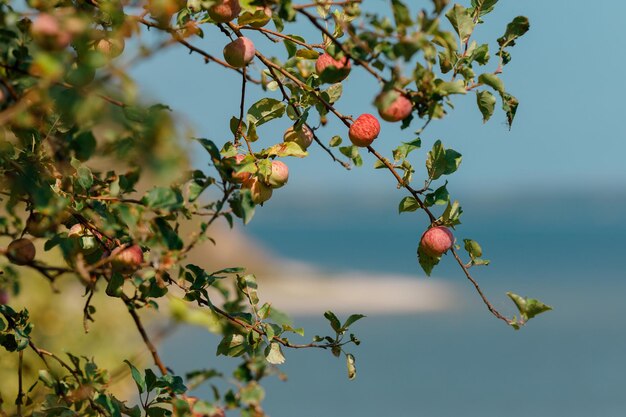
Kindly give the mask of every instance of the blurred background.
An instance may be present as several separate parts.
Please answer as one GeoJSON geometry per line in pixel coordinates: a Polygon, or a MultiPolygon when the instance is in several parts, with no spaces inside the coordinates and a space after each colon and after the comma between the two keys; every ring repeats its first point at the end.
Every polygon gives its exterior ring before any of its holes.
{"type": "MultiPolygon", "coordinates": [[[[260,288],[265,297],[289,312],[310,337],[328,326],[320,314],[330,307],[344,315],[353,312],[369,315],[353,328],[364,343],[353,350],[357,358],[358,379],[347,381],[343,362],[324,352],[288,351],[283,369],[290,376],[287,384],[276,379],[267,383],[266,411],[274,417],[329,415],[393,416],[524,416],[535,413],[554,416],[617,416],[626,411],[626,338],[620,321],[626,311],[626,285],[623,265],[625,224],[622,219],[626,203],[625,134],[623,98],[623,18],[626,2],[521,1],[502,1],[475,33],[477,41],[494,41],[514,16],[528,15],[532,27],[512,51],[513,59],[502,74],[506,88],[521,101],[512,130],[508,130],[501,112],[483,126],[473,93],[461,98],[445,120],[432,123],[422,135],[423,149],[412,154],[417,184],[425,177],[424,156],[437,138],[464,155],[460,170],[450,178],[450,194],[461,202],[464,213],[455,237],[479,240],[491,265],[473,271],[495,307],[512,315],[516,312],[505,291],[541,299],[555,308],[517,332],[492,317],[451,257],[445,257],[430,279],[423,275],[414,252],[428,220],[420,212],[397,214],[397,205],[402,196],[387,172],[372,169],[373,158],[364,154],[364,167],[345,172],[317,146],[306,160],[288,160],[290,179],[241,232],[262,251],[268,263],[285,267],[268,275],[260,288]]],[[[134,73],[154,99],[163,99],[194,126],[197,134],[220,143],[230,136],[227,120],[238,113],[240,79],[181,51],[170,50],[138,67],[134,73]]],[[[179,333],[192,336],[197,343],[183,348],[170,339],[164,343],[165,358],[179,372],[198,366],[197,358],[213,365],[216,340],[202,329],[182,328],[179,333]]],[[[344,87],[344,95],[337,105],[342,112],[355,115],[375,111],[370,102],[379,88],[356,66],[344,87]]],[[[410,141],[421,124],[416,120],[407,131],[386,122],[375,146],[386,154],[401,141],[410,141]]],[[[279,142],[285,127],[272,122],[261,135],[257,148],[279,142]]],[[[225,39],[212,30],[201,44],[218,55],[225,39]]],[[[319,133],[326,142],[335,134],[347,136],[344,128],[333,121],[319,133]]],[[[364,7],[379,10],[387,9],[387,1],[367,0],[364,7]]],[[[192,150],[197,166],[207,164],[204,154],[192,150]]],[[[261,96],[250,93],[248,105],[261,96]]]]}
{"type": "MultiPolygon", "coordinates": [[[[626,196],[626,135],[623,117],[624,24],[625,2],[520,1],[501,1],[475,33],[478,43],[489,41],[493,57],[494,41],[516,15],[528,15],[532,28],[511,51],[513,59],[502,75],[507,89],[521,101],[514,124],[510,132],[500,111],[484,126],[473,93],[456,99],[456,108],[442,121],[433,122],[422,135],[423,149],[411,154],[417,187],[425,176],[425,155],[437,138],[464,155],[460,170],[450,178],[448,189],[463,207],[462,223],[455,232],[458,242],[467,237],[479,241],[491,265],[472,270],[488,297],[501,312],[516,314],[506,291],[537,298],[555,308],[516,332],[491,316],[452,258],[445,257],[429,279],[420,269],[415,251],[428,220],[421,212],[397,214],[398,201],[403,197],[388,172],[372,169],[374,159],[363,153],[364,166],[347,171],[331,161],[321,148],[312,146],[309,158],[288,160],[290,179],[257,214],[249,226],[237,226],[236,234],[219,233],[217,248],[206,244],[194,256],[218,258],[215,263],[230,267],[243,260],[252,272],[259,272],[261,297],[293,316],[296,326],[307,329],[307,340],[328,328],[321,314],[329,308],[344,317],[352,312],[369,315],[352,329],[364,343],[352,350],[357,359],[357,380],[347,381],[344,360],[319,351],[286,351],[288,383],[275,379],[265,382],[268,395],[263,406],[272,417],[365,416],[499,417],[535,414],[574,417],[623,415],[626,408],[626,337],[621,319],[626,312],[626,274],[623,268],[626,196]]],[[[142,62],[132,71],[148,101],[166,102],[199,135],[220,144],[231,137],[227,121],[238,113],[240,78],[175,47],[142,62]]],[[[237,360],[214,358],[218,339],[201,327],[179,327],[174,335],[190,337],[195,342],[182,345],[172,336],[161,343],[164,359],[177,373],[217,365],[225,370],[237,360]]],[[[379,87],[356,66],[346,82],[338,106],[345,114],[375,113],[371,103],[379,87]]],[[[411,141],[421,122],[416,120],[408,130],[385,122],[375,148],[385,155],[401,141],[411,141]]],[[[265,124],[255,149],[279,142],[289,121],[265,124]]],[[[197,44],[219,57],[226,37],[209,27],[197,44]]],[[[326,143],[335,133],[347,137],[345,128],[332,120],[317,133],[326,143]]],[[[208,161],[204,152],[189,144],[193,165],[205,167],[208,161]]],[[[365,9],[387,10],[387,0],[365,0],[365,9]]],[[[259,49],[281,51],[264,38],[253,38],[259,49]]],[[[247,106],[263,96],[250,87],[247,106]]],[[[297,29],[311,40],[313,33],[304,22],[297,29]]],[[[209,389],[199,389],[197,395],[211,397],[209,389]]],[[[419,1],[411,7],[430,7],[429,2],[419,1]]]]}

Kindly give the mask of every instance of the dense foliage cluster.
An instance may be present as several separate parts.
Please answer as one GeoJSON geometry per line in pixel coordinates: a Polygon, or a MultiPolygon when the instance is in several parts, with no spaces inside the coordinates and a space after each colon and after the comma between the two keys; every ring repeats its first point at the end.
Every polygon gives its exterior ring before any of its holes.
{"type": "Polygon", "coordinates": [[[517,328],[549,307],[538,301],[509,293],[521,315],[509,319],[493,308],[470,273],[471,267],[488,264],[477,241],[462,240],[469,260],[463,261],[451,229],[460,224],[461,205],[449,195],[444,179],[458,170],[462,155],[436,140],[422,155],[428,174],[422,186],[413,187],[414,158],[421,146],[424,129],[432,120],[443,119],[457,95],[473,94],[485,122],[493,116],[498,101],[510,126],[519,102],[505,88],[500,75],[511,59],[510,49],[530,27],[526,17],[514,17],[494,46],[473,40],[474,32],[498,0],[472,0],[468,7],[437,0],[420,10],[411,10],[406,2],[391,0],[389,10],[372,14],[359,0],[294,3],[290,0],[28,0],[24,3],[0,0],[0,234],[5,240],[0,295],[0,345],[18,359],[15,407],[5,397],[1,415],[68,416],[223,416],[226,410],[239,408],[244,416],[263,416],[261,379],[278,372],[285,348],[321,348],[345,359],[349,378],[356,376],[355,359],[347,347],[360,344],[349,328],[364,316],[355,314],[342,321],[330,311],[324,314],[330,325],[329,333],[300,344],[290,340],[304,333],[268,303],[260,303],[255,276],[238,267],[215,271],[187,262],[188,255],[208,234],[217,220],[250,222],[256,209],[289,181],[288,161],[307,156],[309,152],[326,152],[339,169],[362,165],[361,152],[370,152],[377,160],[374,168],[387,170],[396,186],[407,190],[399,211],[424,213],[430,221],[417,250],[420,265],[428,275],[446,253],[452,255],[494,316],[517,328]],[[137,398],[119,399],[108,390],[111,375],[91,358],[50,351],[41,345],[27,309],[13,309],[10,303],[28,269],[54,284],[63,279],[75,279],[85,288],[83,327],[100,318],[91,300],[95,292],[104,290],[111,303],[124,303],[155,364],[141,372],[129,361],[127,367],[138,388],[137,398]],[[208,64],[207,72],[236,71],[241,77],[240,104],[229,123],[233,137],[222,141],[196,139],[210,157],[210,169],[180,172],[185,163],[180,130],[166,105],[141,102],[141,94],[128,72],[130,66],[166,47],[181,47],[208,64]],[[215,398],[200,399],[187,395],[190,389],[225,377],[215,370],[201,369],[184,376],[175,375],[162,360],[141,319],[142,309],[158,310],[165,295],[173,301],[181,318],[192,304],[212,315],[221,338],[216,354],[241,358],[231,388],[215,388],[215,398]],[[353,71],[363,71],[376,79],[381,88],[372,98],[372,114],[352,116],[339,106],[345,80],[353,71]],[[386,123],[400,123],[406,129],[419,121],[419,128],[386,157],[375,150],[377,137],[386,123]],[[291,120],[280,144],[259,139],[258,128],[279,119],[291,120]],[[219,56],[198,46],[202,37],[223,38],[224,52],[219,56]],[[176,179],[171,184],[140,190],[141,179],[148,175],[176,179]],[[151,48],[132,43],[148,33],[161,35],[162,42],[151,48]],[[328,132],[324,127],[332,116],[345,125],[344,133],[328,132]],[[266,55],[261,45],[268,41],[285,46],[277,56],[266,55]],[[245,101],[248,88],[261,88],[265,97],[251,104],[245,101]],[[28,373],[22,368],[24,354],[37,358],[37,371],[28,373]],[[316,39],[303,38],[295,23],[315,28],[316,39]],[[184,223],[198,222],[193,234],[182,233],[184,223]]]}

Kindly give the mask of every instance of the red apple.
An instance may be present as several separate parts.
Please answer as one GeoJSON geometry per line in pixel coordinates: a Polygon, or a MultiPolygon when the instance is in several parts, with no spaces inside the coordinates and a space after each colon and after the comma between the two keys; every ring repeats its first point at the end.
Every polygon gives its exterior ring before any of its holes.
{"type": "Polygon", "coordinates": [[[225,23],[229,22],[233,20],[238,16],[241,11],[241,7],[238,0],[223,0],[219,1],[208,9],[208,14],[215,22],[220,23],[225,23]]]}
{"type": "Polygon", "coordinates": [[[113,250],[112,255],[115,255],[111,263],[114,270],[124,273],[130,273],[140,268],[143,262],[143,251],[139,245],[134,245],[121,249],[119,247],[113,250]]]}
{"type": "Polygon", "coordinates": [[[0,289],[0,305],[6,305],[8,304],[10,299],[9,292],[5,289],[0,289]]]}
{"type": "Polygon", "coordinates": [[[30,264],[34,259],[36,254],[36,250],[32,242],[28,239],[24,238],[20,238],[12,241],[7,248],[6,255],[13,264],[19,265],[23,265],[30,264]]]}
{"type": "Polygon", "coordinates": [[[272,161],[272,171],[268,182],[272,188],[279,188],[285,185],[288,181],[289,173],[288,166],[284,163],[280,161],[272,161]]]}
{"type": "Polygon", "coordinates": [[[406,97],[397,91],[393,90],[383,92],[376,97],[375,104],[378,108],[379,114],[383,120],[390,122],[395,122],[403,120],[410,115],[413,109],[412,102],[406,97]]]}
{"type": "Polygon", "coordinates": [[[329,83],[337,83],[345,79],[349,75],[351,68],[351,64],[349,58],[347,57],[337,60],[327,53],[318,56],[315,66],[316,71],[322,81],[329,83]]]}
{"type": "Polygon", "coordinates": [[[377,119],[372,114],[361,114],[349,128],[349,138],[353,144],[359,147],[367,147],[377,138],[380,132],[380,125],[377,119]]]}
{"type": "Polygon", "coordinates": [[[437,226],[429,229],[422,235],[420,243],[423,250],[427,255],[438,257],[448,251],[454,245],[454,237],[451,231],[447,228],[443,226],[437,226]]]}
{"type": "Polygon", "coordinates": [[[68,46],[71,41],[71,34],[62,27],[61,23],[57,17],[47,13],[40,13],[31,24],[30,31],[35,41],[41,46],[48,49],[62,49],[68,46]]]}
{"type": "Polygon", "coordinates": [[[300,129],[297,129],[292,126],[284,132],[283,138],[284,142],[295,142],[305,151],[312,143],[314,139],[314,135],[310,128],[306,125],[302,125],[300,129]]]}
{"type": "Polygon", "coordinates": [[[240,37],[226,45],[223,51],[224,58],[229,65],[236,68],[241,68],[247,65],[254,58],[256,50],[252,41],[245,37],[240,37]]]}

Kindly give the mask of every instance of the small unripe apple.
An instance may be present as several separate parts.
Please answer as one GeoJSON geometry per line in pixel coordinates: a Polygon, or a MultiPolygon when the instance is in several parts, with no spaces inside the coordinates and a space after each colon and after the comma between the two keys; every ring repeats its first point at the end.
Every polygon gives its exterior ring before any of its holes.
{"type": "Polygon", "coordinates": [[[23,265],[31,263],[34,259],[36,254],[36,250],[32,242],[28,239],[24,238],[20,238],[12,241],[7,248],[6,254],[11,262],[17,265],[23,265]]]}
{"type": "Polygon", "coordinates": [[[257,6],[254,12],[244,11],[239,17],[238,21],[239,25],[247,24],[252,27],[256,28],[260,28],[266,25],[271,20],[272,16],[272,12],[271,8],[267,7],[257,6]]]}
{"type": "MultiPolygon", "coordinates": [[[[231,177],[231,181],[235,183],[242,183],[249,180],[251,176],[251,172],[233,172],[231,177]]],[[[234,158],[237,165],[241,164],[244,159],[245,159],[245,155],[241,154],[237,154],[234,158]]]]}
{"type": "Polygon", "coordinates": [[[252,201],[256,204],[260,204],[270,199],[273,191],[272,188],[265,184],[256,177],[252,177],[247,181],[242,184],[242,188],[249,189],[251,192],[252,201]]]}
{"type": "Polygon", "coordinates": [[[31,235],[37,237],[44,237],[50,232],[52,233],[56,231],[57,227],[56,221],[51,217],[38,212],[33,212],[28,218],[26,224],[26,231],[31,235]]]}
{"type": "Polygon", "coordinates": [[[283,186],[288,182],[289,174],[288,166],[281,161],[272,161],[271,166],[271,173],[268,182],[272,188],[279,188],[283,186]]]}
{"type": "Polygon", "coordinates": [[[124,50],[125,46],[125,41],[121,38],[103,38],[98,41],[95,45],[95,49],[110,59],[113,59],[121,55],[124,50]]]}
{"type": "Polygon", "coordinates": [[[238,0],[222,0],[215,4],[208,9],[208,14],[215,22],[220,23],[225,23],[229,22],[233,20],[238,16],[241,11],[241,7],[238,0]]]}
{"type": "Polygon", "coordinates": [[[122,249],[118,248],[113,250],[112,255],[115,255],[111,263],[113,269],[119,272],[126,273],[130,273],[140,268],[143,262],[143,251],[139,245],[133,245],[122,249]]]}
{"type": "Polygon", "coordinates": [[[303,125],[298,129],[292,126],[284,132],[283,138],[284,142],[295,142],[305,151],[312,143],[314,139],[314,135],[311,129],[307,125],[303,125]]]}
{"type": "Polygon", "coordinates": [[[71,34],[62,27],[61,23],[57,17],[47,13],[40,13],[31,24],[30,31],[35,41],[42,47],[52,49],[62,49],[68,46],[71,41],[71,34]]]}
{"type": "Polygon", "coordinates": [[[380,125],[376,117],[370,114],[361,114],[349,128],[349,138],[353,144],[359,147],[367,147],[377,138],[380,132],[380,125]]]}
{"type": "Polygon", "coordinates": [[[328,83],[337,83],[345,79],[349,75],[351,68],[351,64],[349,59],[347,56],[337,60],[327,53],[318,56],[315,66],[316,71],[322,81],[328,83]]]}
{"type": "Polygon", "coordinates": [[[430,256],[439,257],[453,247],[454,237],[451,231],[447,228],[443,226],[437,226],[429,229],[422,235],[420,243],[423,251],[430,256]]]}
{"type": "Polygon", "coordinates": [[[256,50],[252,41],[245,37],[240,37],[226,45],[223,51],[224,58],[229,65],[236,68],[241,68],[247,65],[254,58],[256,50]]]}
{"type": "Polygon", "coordinates": [[[411,113],[413,109],[412,102],[406,97],[399,92],[394,90],[392,90],[383,92],[376,97],[375,104],[378,108],[379,114],[383,120],[390,122],[395,122],[400,121],[408,117],[411,113]]]}

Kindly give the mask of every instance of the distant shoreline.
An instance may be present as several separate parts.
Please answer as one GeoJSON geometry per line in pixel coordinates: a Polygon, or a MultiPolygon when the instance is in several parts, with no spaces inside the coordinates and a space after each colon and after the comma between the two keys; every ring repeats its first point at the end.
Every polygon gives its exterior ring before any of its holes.
{"type": "Polygon", "coordinates": [[[331,310],[338,314],[348,314],[355,313],[380,315],[387,314],[405,314],[427,312],[438,312],[458,309],[459,297],[456,290],[448,283],[431,279],[423,279],[394,274],[377,274],[356,271],[345,273],[326,275],[307,269],[294,268],[293,270],[261,282],[261,294],[262,301],[270,303],[294,316],[319,315],[322,311],[331,310]]]}

